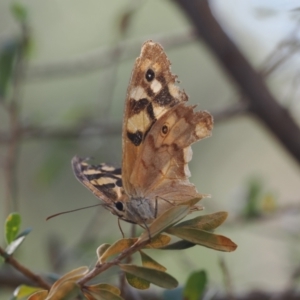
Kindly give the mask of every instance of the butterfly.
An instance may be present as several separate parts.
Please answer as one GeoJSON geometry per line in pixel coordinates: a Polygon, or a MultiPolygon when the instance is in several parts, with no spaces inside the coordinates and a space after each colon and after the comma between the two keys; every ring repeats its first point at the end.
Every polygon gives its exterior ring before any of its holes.
{"type": "Polygon", "coordinates": [[[176,85],[177,76],[172,74],[170,68],[171,64],[161,45],[150,40],[142,45],[140,56],[136,60],[127,92],[125,104],[122,137],[122,168],[116,168],[108,164],[92,165],[88,164],[86,159],[82,159],[76,156],[72,159],[73,170],[77,179],[103,201],[105,207],[112,213],[125,221],[141,225],[150,223],[172,206],[180,205],[192,199],[200,199],[204,197],[189,180],[190,174],[188,163],[192,157],[191,144],[206,137],[210,136],[213,126],[213,117],[206,111],[195,111],[195,106],[186,105],[188,98],[185,92],[176,85]]]}

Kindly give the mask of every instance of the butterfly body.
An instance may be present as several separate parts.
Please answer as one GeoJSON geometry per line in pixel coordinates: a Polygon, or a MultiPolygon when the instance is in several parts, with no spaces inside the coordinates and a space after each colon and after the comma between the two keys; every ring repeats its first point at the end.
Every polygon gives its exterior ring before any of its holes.
{"type": "Polygon", "coordinates": [[[142,225],[152,222],[155,218],[174,205],[179,205],[191,199],[200,199],[204,196],[198,193],[194,185],[189,182],[190,173],[188,163],[192,157],[191,144],[210,135],[213,125],[213,119],[207,111],[194,111],[195,107],[186,105],[188,96],[175,85],[176,76],[170,72],[170,63],[162,47],[158,44],[148,40],[142,48],[140,57],[136,61],[127,93],[124,115],[122,142],[123,150],[122,171],[107,165],[91,166],[78,157],[73,157],[72,164],[76,177],[99,198],[103,200],[106,207],[114,214],[126,221],[142,225]]]}

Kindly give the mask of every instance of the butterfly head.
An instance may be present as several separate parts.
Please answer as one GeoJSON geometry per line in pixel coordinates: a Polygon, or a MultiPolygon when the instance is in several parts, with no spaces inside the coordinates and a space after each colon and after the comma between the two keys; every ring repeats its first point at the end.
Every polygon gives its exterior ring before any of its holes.
{"type": "Polygon", "coordinates": [[[130,201],[123,201],[119,200],[113,203],[106,203],[103,205],[115,215],[121,219],[128,222],[136,224],[148,224],[154,220],[156,216],[155,208],[149,200],[145,198],[140,197],[138,198],[130,199],[130,201]]]}

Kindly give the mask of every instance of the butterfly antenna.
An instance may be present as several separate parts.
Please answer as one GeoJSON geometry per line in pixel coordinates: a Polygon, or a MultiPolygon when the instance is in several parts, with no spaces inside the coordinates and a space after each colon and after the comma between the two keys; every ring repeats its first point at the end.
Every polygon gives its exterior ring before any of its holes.
{"type": "Polygon", "coordinates": [[[51,215],[46,218],[46,221],[50,219],[60,215],[69,213],[85,209],[98,206],[100,205],[104,206],[103,205],[102,203],[97,203],[99,204],[84,207],[76,209],[66,211],[58,213],[51,215]]]}

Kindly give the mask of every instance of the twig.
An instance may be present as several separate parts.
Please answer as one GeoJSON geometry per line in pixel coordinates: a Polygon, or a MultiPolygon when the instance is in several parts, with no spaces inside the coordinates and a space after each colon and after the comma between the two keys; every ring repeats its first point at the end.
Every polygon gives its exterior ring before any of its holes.
{"type": "MultiPolygon", "coordinates": [[[[127,283],[125,274],[122,270],[119,277],[119,285],[121,293],[123,296],[127,293],[126,292],[128,293],[130,288],[128,284],[127,283]]],[[[132,238],[136,236],[136,224],[131,224],[131,228],[130,237],[132,238]]],[[[126,258],[126,264],[128,264],[131,262],[132,258],[129,254],[126,258]]]]}
{"type": "Polygon", "coordinates": [[[248,103],[242,102],[237,102],[233,104],[226,107],[221,110],[215,112],[211,112],[214,118],[214,121],[217,122],[225,121],[226,120],[233,117],[244,114],[250,111],[248,103]]]}
{"type": "Polygon", "coordinates": [[[38,275],[34,273],[21,264],[14,258],[6,253],[4,249],[0,247],[0,255],[4,258],[6,263],[8,263],[13,266],[13,267],[24,275],[28,278],[29,278],[33,281],[39,285],[37,286],[39,286],[48,290],[50,289],[50,285],[45,281],[38,275]]]}
{"type": "Polygon", "coordinates": [[[255,221],[256,225],[259,222],[266,222],[271,221],[275,219],[277,219],[283,216],[292,215],[296,214],[300,215],[300,204],[296,203],[298,204],[289,204],[278,207],[274,212],[270,213],[264,213],[262,212],[261,214],[254,218],[247,218],[239,216],[230,220],[226,221],[226,226],[230,225],[234,225],[235,226],[239,223],[251,222],[255,221]]]}
{"type": "Polygon", "coordinates": [[[274,98],[266,86],[262,77],[259,73],[255,71],[234,43],[230,39],[216,20],[211,11],[209,5],[208,0],[196,0],[192,1],[178,0],[174,0],[181,6],[196,29],[198,34],[207,44],[215,55],[224,69],[236,83],[241,92],[245,95],[245,100],[249,103],[251,110],[260,120],[273,134],[300,165],[300,129],[287,110],[281,106],[274,98]]]}
{"type": "MultiPolygon", "coordinates": [[[[88,123],[80,125],[75,125],[69,128],[56,128],[52,129],[35,126],[20,126],[19,131],[20,138],[23,140],[30,140],[53,139],[69,139],[84,138],[88,138],[92,136],[107,136],[120,135],[122,126],[121,122],[106,121],[104,122],[92,123],[88,123]]],[[[248,112],[248,107],[246,103],[236,103],[219,111],[213,112],[212,113],[216,122],[223,121],[234,116],[242,114],[248,112]]],[[[9,134],[0,131],[0,144],[10,143],[12,138],[9,134]]]]}
{"type": "Polygon", "coordinates": [[[2,288],[9,288],[14,289],[20,285],[24,284],[27,285],[34,285],[35,283],[27,277],[22,274],[15,269],[14,268],[14,267],[8,264],[4,265],[4,263],[1,267],[0,272],[0,290],[2,290],[2,288]]]}
{"type": "Polygon", "coordinates": [[[17,194],[18,187],[17,189],[16,169],[20,144],[20,122],[19,117],[20,93],[22,80],[25,67],[25,54],[28,43],[29,37],[29,31],[27,25],[23,23],[21,26],[21,38],[20,45],[16,59],[12,81],[12,94],[11,99],[8,100],[7,111],[9,115],[10,127],[10,139],[8,145],[7,154],[5,160],[4,169],[6,184],[5,183],[6,193],[6,205],[5,214],[8,215],[11,210],[18,211],[17,194]]]}
{"type": "Polygon", "coordinates": [[[144,247],[149,241],[150,240],[146,240],[142,242],[137,241],[137,242],[130,247],[126,249],[122,252],[114,259],[111,261],[101,264],[99,261],[96,265],[92,270],[77,282],[82,288],[85,284],[87,282],[99,274],[112,267],[113,266],[120,264],[122,260],[129,256],[130,256],[136,252],[144,247]]]}
{"type": "Polygon", "coordinates": [[[297,39],[298,34],[300,25],[300,22],[298,21],[295,26],[288,38],[286,38],[279,42],[279,43],[274,49],[268,56],[265,60],[261,69],[261,72],[262,76],[266,77],[267,76],[273,72],[286,61],[290,59],[294,54],[299,53],[300,47],[300,43],[297,39]]]}
{"type": "MultiPolygon", "coordinates": [[[[90,123],[80,125],[76,125],[72,127],[68,128],[58,128],[52,129],[35,126],[26,126],[19,128],[19,134],[23,140],[46,139],[74,139],[79,137],[82,138],[87,138],[93,136],[107,136],[120,135],[122,126],[121,122],[105,121],[107,122],[99,122],[94,124],[90,123]]],[[[12,137],[4,132],[0,132],[0,144],[10,143],[12,137]]]]}
{"type": "MultiPolygon", "coordinates": [[[[121,132],[121,123],[111,123],[104,122],[97,124],[86,123],[69,128],[64,128],[50,129],[36,126],[24,125],[20,126],[19,130],[19,134],[22,135],[22,139],[72,139],[80,137],[83,138],[98,135],[96,136],[119,135],[121,132]]],[[[260,68],[260,73],[263,77],[267,77],[278,68],[294,54],[298,52],[300,48],[300,43],[291,37],[280,42],[265,60],[260,68]],[[287,49],[286,53],[282,54],[283,49],[287,49]]],[[[229,106],[219,111],[213,112],[215,121],[223,121],[236,116],[246,113],[250,111],[250,104],[238,98],[239,102],[229,106]]],[[[164,46],[171,47],[179,45],[184,39],[175,40],[176,35],[170,37],[162,36],[161,39],[163,40],[164,46]]],[[[0,132],[0,143],[9,143],[12,138],[10,135],[5,132],[0,132]]],[[[130,41],[125,43],[128,45],[125,47],[132,49],[136,46],[138,48],[137,42],[130,41]]],[[[97,50],[96,52],[102,53],[101,56],[110,52],[109,48],[108,50],[97,50]]],[[[71,66],[71,60],[75,64],[74,67],[76,70],[76,58],[72,58],[69,62],[71,66]]],[[[89,55],[87,54],[82,57],[86,57],[86,61],[89,62],[89,55]]],[[[187,36],[192,40],[193,35],[191,34],[187,36]]],[[[101,60],[107,62],[108,60],[102,57],[101,60]]],[[[123,52],[129,54],[130,51],[123,50],[123,52]]],[[[58,62],[59,67],[64,67],[64,62],[60,66],[58,62]]],[[[47,77],[47,73],[45,70],[45,77],[47,77]]],[[[34,66],[32,70],[36,70],[34,66]]],[[[297,23],[297,28],[300,26],[297,23]]],[[[178,34],[179,38],[182,35],[178,34]]]]}
{"type": "Polygon", "coordinates": [[[266,59],[261,70],[261,76],[266,77],[273,72],[279,67],[286,61],[290,59],[295,54],[299,53],[300,47],[300,42],[296,40],[285,40],[280,43],[274,50],[266,59]],[[287,50],[285,53],[281,53],[286,49],[287,50]],[[279,54],[280,52],[281,56],[279,58],[279,54]]]}
{"type": "MultiPolygon", "coordinates": [[[[116,56],[119,56],[120,61],[122,61],[136,56],[137,52],[143,42],[150,37],[145,37],[137,39],[119,42],[115,47],[108,46],[100,48],[85,54],[76,56],[71,58],[58,61],[35,63],[28,67],[26,74],[26,80],[36,80],[47,79],[52,77],[67,76],[74,76],[85,72],[89,72],[109,67],[115,63],[116,56]]],[[[185,45],[188,43],[194,41],[196,37],[194,31],[188,31],[156,35],[152,35],[152,38],[159,42],[163,43],[165,48],[172,48],[185,45]]]]}
{"type": "Polygon", "coordinates": [[[220,256],[219,260],[219,264],[223,274],[223,278],[225,287],[227,292],[227,297],[229,300],[233,300],[235,299],[233,291],[232,283],[230,275],[229,270],[226,264],[223,256],[220,256]]]}

